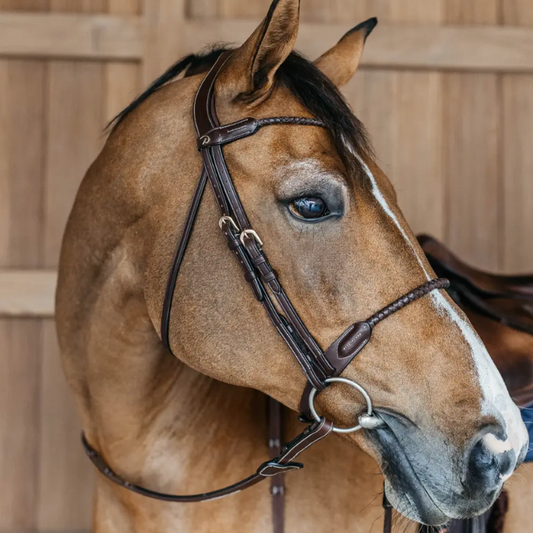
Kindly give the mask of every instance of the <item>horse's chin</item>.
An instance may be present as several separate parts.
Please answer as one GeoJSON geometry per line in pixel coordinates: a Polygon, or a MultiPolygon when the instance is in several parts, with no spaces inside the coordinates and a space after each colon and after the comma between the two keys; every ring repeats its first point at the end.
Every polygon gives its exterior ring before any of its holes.
{"type": "Polygon", "coordinates": [[[385,493],[392,506],[405,517],[415,522],[431,526],[439,526],[444,524],[450,520],[449,516],[445,515],[433,500],[422,487],[414,493],[407,493],[396,491],[391,482],[387,479],[385,482],[385,493]]]}

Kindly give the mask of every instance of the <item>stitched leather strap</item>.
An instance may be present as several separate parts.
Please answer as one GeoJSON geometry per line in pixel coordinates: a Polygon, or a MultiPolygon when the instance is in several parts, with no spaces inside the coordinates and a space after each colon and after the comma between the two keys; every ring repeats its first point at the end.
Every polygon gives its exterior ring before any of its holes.
{"type": "Polygon", "coordinates": [[[171,309],[177,278],[192,232],[198,211],[207,181],[207,173],[203,169],[200,178],[196,187],[190,207],[187,216],[169,276],[166,288],[161,321],[161,335],[162,341],[166,348],[171,351],[169,340],[169,333],[171,309]]]}
{"type": "MultiPolygon", "coordinates": [[[[271,478],[271,483],[270,490],[271,494],[272,516],[273,529],[274,533],[283,533],[285,521],[285,489],[284,474],[279,475],[271,478]]],[[[275,400],[269,397],[268,402],[269,434],[269,439],[268,446],[271,459],[280,455],[281,451],[281,444],[283,440],[282,421],[282,405],[275,400]]]]}
{"type": "Polygon", "coordinates": [[[303,464],[294,462],[295,458],[306,449],[330,434],[333,428],[332,423],[323,418],[320,422],[315,422],[309,426],[292,441],[286,445],[280,455],[260,465],[255,473],[240,481],[224,488],[205,493],[190,495],[177,495],[162,493],[149,489],[128,481],[120,475],[114,472],[107,463],[88,442],[84,434],[82,434],[82,443],[88,457],[102,474],[112,482],[135,493],[155,499],[171,502],[190,503],[215,499],[237,493],[258,483],[269,477],[277,476],[286,472],[303,468],[303,464]]]}

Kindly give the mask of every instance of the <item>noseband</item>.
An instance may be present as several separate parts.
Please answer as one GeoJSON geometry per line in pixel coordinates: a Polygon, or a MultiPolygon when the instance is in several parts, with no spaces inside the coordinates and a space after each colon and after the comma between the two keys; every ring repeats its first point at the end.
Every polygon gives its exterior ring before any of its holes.
{"type": "MultiPolygon", "coordinates": [[[[448,288],[449,282],[445,279],[432,280],[410,291],[366,320],[352,325],[324,352],[302,321],[284,290],[263,249],[263,242],[251,225],[232,180],[221,147],[254,134],[262,127],[280,125],[326,127],[320,120],[298,117],[280,117],[261,119],[247,118],[221,127],[216,114],[214,87],[218,75],[232,53],[223,52],[202,82],[195,96],[193,114],[203,166],[173,262],[165,294],[161,322],[161,340],[170,353],[169,330],[172,304],[178,273],[187,248],[207,181],[211,183],[221,214],[219,225],[229,248],[235,255],[256,300],[261,303],[276,330],[283,339],[301,367],[308,382],[301,399],[300,410],[304,420],[311,422],[296,438],[282,448],[277,444],[273,445],[278,452],[275,457],[259,466],[256,472],[243,480],[222,489],[195,495],[174,495],[159,493],[130,483],[114,472],[83,436],[82,440],[87,454],[95,465],[108,479],[129,490],[148,497],[171,502],[194,502],[210,500],[236,493],[267,478],[302,468],[303,464],[293,461],[300,453],[333,432],[344,433],[379,427],[383,422],[374,414],[370,397],[360,385],[339,375],[370,340],[373,328],[381,321],[397,311],[434,290],[448,288]],[[314,397],[332,383],[342,383],[357,389],[365,399],[367,409],[358,419],[358,424],[349,428],[338,428],[315,411],[314,397]],[[273,297],[282,312],[278,312],[273,297]]],[[[391,507],[386,503],[385,531],[391,531],[391,507]]],[[[274,515],[275,533],[283,532],[283,521],[274,515]]]]}

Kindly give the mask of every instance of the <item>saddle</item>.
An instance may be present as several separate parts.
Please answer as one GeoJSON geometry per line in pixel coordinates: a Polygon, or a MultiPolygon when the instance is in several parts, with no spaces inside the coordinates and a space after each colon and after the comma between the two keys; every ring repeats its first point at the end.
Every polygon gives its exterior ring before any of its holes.
{"type": "Polygon", "coordinates": [[[438,275],[450,279],[449,295],[465,312],[483,341],[502,376],[511,396],[517,405],[524,407],[533,403],[533,275],[508,276],[493,274],[473,268],[462,261],[440,242],[428,235],[420,235],[418,239],[431,265],[438,275]]]}

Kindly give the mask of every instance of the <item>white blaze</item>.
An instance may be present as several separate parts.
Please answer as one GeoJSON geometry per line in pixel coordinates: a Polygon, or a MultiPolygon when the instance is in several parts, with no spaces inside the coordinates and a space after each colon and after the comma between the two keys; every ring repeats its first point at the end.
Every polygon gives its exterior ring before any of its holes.
{"type": "MultiPolygon", "coordinates": [[[[504,425],[508,437],[507,441],[502,441],[492,434],[487,434],[483,439],[484,445],[494,453],[500,453],[512,449],[518,454],[528,439],[527,431],[522,421],[518,407],[512,402],[502,378],[485,347],[469,323],[461,317],[440,291],[433,291],[430,296],[439,312],[446,315],[459,329],[470,347],[480,386],[483,395],[482,406],[482,414],[496,416],[504,425]]],[[[386,214],[393,222],[412,251],[428,281],[432,279],[413,246],[409,238],[394,212],[379,189],[375,178],[369,168],[359,156],[355,154],[370,180],[372,187],[372,193],[386,214]]]]}

